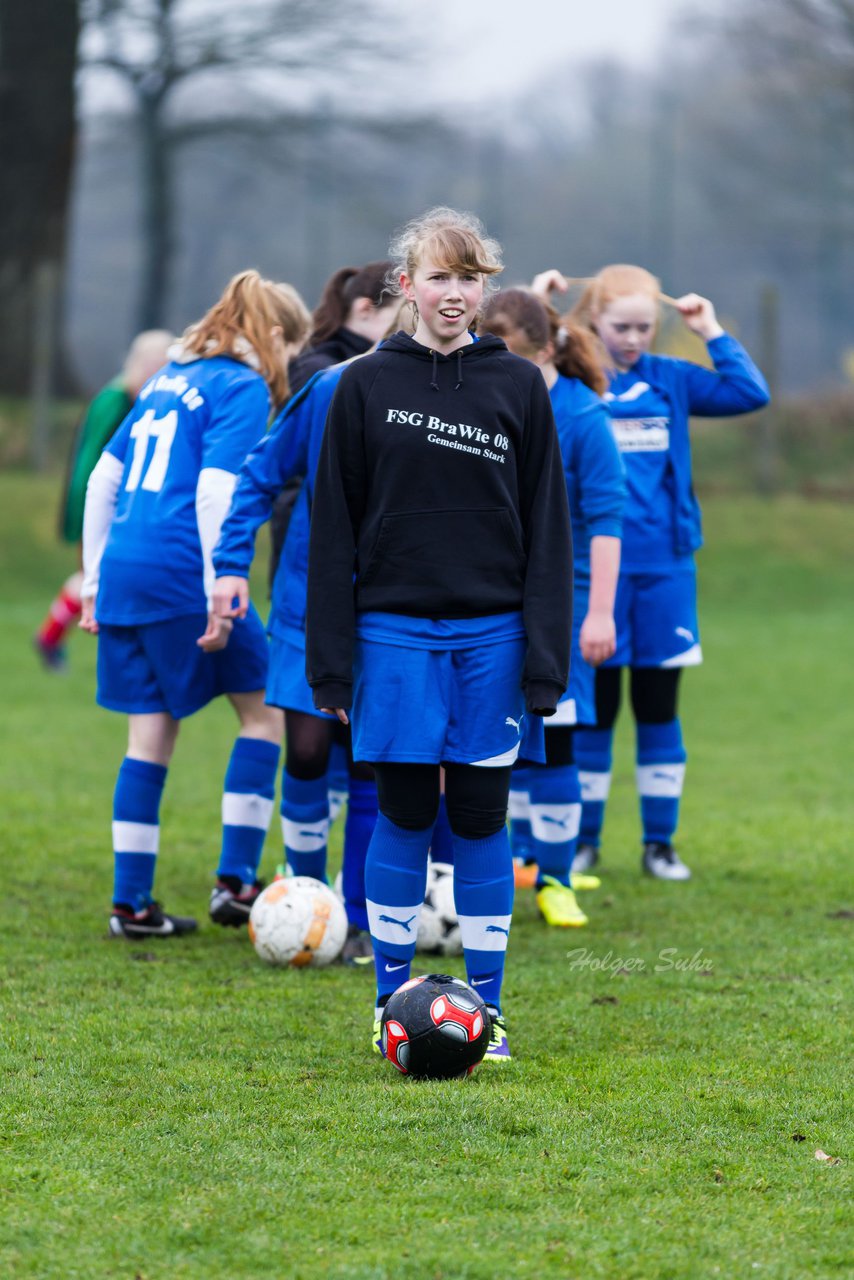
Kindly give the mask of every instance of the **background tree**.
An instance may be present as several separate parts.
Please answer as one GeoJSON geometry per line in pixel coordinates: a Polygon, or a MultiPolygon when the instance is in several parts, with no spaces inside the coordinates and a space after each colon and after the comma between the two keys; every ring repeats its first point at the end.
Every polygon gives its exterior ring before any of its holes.
{"type": "Polygon", "coordinates": [[[0,204],[0,387],[9,392],[25,392],[31,384],[36,280],[44,281],[53,296],[46,309],[47,322],[56,325],[60,307],[59,289],[51,289],[51,281],[61,282],[66,240],[66,226],[75,138],[75,66],[80,17],[76,0],[25,0],[0,0],[0,166],[4,194],[0,204]]]}
{"type": "Polygon", "coordinates": [[[322,6],[302,0],[204,0],[82,0],[86,25],[81,45],[83,69],[109,71],[129,90],[136,116],[143,253],[136,328],[158,327],[166,321],[176,244],[177,194],[176,171],[181,147],[190,141],[242,132],[258,141],[295,128],[313,111],[325,88],[367,72],[366,53],[381,57],[383,45],[365,0],[330,0],[322,6]],[[311,94],[306,96],[307,72],[311,73],[311,94]]]}

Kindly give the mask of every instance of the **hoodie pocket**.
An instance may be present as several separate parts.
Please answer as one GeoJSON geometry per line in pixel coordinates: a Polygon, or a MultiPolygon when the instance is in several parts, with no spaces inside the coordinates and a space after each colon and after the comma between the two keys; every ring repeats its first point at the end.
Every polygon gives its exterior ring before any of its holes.
{"type": "Polygon", "coordinates": [[[508,508],[472,510],[434,510],[386,514],[359,580],[360,592],[369,587],[370,603],[364,602],[361,607],[386,607],[404,610],[411,607],[415,613],[477,613],[517,608],[524,584],[526,560],[518,521],[508,508]]]}

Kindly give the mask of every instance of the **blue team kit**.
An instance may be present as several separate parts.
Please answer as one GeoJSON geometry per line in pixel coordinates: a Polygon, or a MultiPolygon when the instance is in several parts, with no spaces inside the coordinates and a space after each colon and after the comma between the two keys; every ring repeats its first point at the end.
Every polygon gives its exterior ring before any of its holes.
{"type": "Polygon", "coordinates": [[[266,425],[270,402],[264,378],[241,362],[224,356],[181,363],[173,360],[145,384],[134,407],[106,448],[124,466],[115,511],[101,562],[96,614],[100,629],[98,702],[109,708],[131,713],[167,710],[177,716],[189,715],[221,692],[242,692],[265,687],[267,661],[266,642],[260,621],[254,611],[219,654],[205,654],[194,644],[205,628],[207,609],[196,503],[199,474],[208,469],[234,475],[266,425]]]}
{"type": "Polygon", "coordinates": [[[579,640],[581,626],[587,612],[590,583],[590,539],[595,536],[621,537],[625,492],[623,466],[615,443],[608,411],[600,397],[580,380],[559,375],[550,393],[564,469],[572,527],[574,578],[573,628],[569,686],[548,726],[595,723],[595,671],[582,657],[579,640]]]}
{"type": "Polygon", "coordinates": [[[702,661],[696,602],[696,577],[692,553],[702,545],[701,516],[691,482],[689,415],[721,417],[745,413],[763,407],[769,397],[765,380],[740,343],[727,333],[707,343],[715,370],[665,356],[643,355],[629,371],[614,373],[605,397],[625,469],[627,491],[620,576],[615,607],[618,650],[605,666],[663,667],[695,665],[702,661]]]}

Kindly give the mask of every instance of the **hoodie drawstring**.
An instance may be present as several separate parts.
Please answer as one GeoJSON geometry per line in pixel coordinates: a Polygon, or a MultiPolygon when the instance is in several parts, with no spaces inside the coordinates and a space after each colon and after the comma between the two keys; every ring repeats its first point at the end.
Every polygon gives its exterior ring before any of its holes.
{"type": "MultiPolygon", "coordinates": [[[[430,385],[432,389],[439,391],[438,376],[438,354],[434,349],[432,352],[432,377],[430,385]]],[[[462,364],[463,348],[459,348],[457,352],[457,381],[454,389],[459,390],[462,386],[464,381],[462,364]]]]}

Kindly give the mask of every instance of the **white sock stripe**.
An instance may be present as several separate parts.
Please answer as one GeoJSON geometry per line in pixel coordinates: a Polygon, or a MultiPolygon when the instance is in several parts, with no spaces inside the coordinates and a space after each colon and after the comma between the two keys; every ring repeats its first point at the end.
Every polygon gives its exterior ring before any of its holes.
{"type": "Polygon", "coordinates": [[[130,853],[157,854],[159,850],[159,839],[160,829],[159,824],[149,824],[115,820],[112,824],[113,847],[116,852],[130,853]]]}
{"type": "Polygon", "coordinates": [[[519,754],[521,743],[517,742],[514,747],[505,752],[495,756],[481,760],[471,762],[471,765],[477,767],[501,767],[514,764],[519,754]]]}
{"type": "Polygon", "coordinates": [[[515,790],[511,788],[508,803],[509,815],[511,819],[524,820],[528,818],[530,805],[530,793],[526,790],[515,790]]]}
{"type": "Polygon", "coordinates": [[[422,903],[403,906],[380,904],[368,899],[366,903],[369,922],[370,933],[377,941],[402,945],[415,944],[417,936],[422,903]]]}
{"type": "Polygon", "coordinates": [[[222,821],[225,826],[249,827],[266,831],[269,826],[274,806],[274,799],[253,793],[242,793],[224,792],[222,800],[222,821]]]}
{"type": "Polygon", "coordinates": [[[682,793],[686,765],[682,763],[662,763],[636,767],[637,790],[641,796],[679,798],[682,793]]]}
{"type": "Polygon", "coordinates": [[[325,818],[314,822],[305,821],[301,822],[293,820],[282,815],[282,832],[284,844],[287,848],[299,853],[313,853],[318,852],[327,844],[329,829],[329,819],[325,818]]]}
{"type": "Polygon", "coordinates": [[[466,950],[493,951],[501,952],[506,951],[512,915],[466,916],[460,914],[458,918],[463,946],[466,950]]]}
{"type": "Polygon", "coordinates": [[[609,794],[612,775],[610,771],[606,772],[591,772],[579,771],[579,778],[583,801],[607,801],[609,794]]]}
{"type": "Polygon", "coordinates": [[[564,843],[577,837],[580,827],[582,805],[577,803],[565,804],[532,804],[530,810],[530,819],[532,832],[535,839],[548,844],[564,843]]]}

